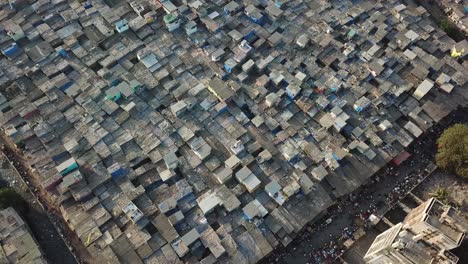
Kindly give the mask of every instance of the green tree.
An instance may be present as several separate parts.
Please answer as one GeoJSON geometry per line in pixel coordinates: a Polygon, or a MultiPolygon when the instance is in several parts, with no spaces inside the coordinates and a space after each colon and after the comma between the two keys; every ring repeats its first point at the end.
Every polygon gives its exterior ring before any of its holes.
{"type": "Polygon", "coordinates": [[[27,212],[27,208],[28,208],[27,204],[23,199],[14,189],[7,187],[3,188],[0,188],[0,209],[4,209],[10,207],[12,207],[21,214],[23,214],[27,212]]]}
{"type": "Polygon", "coordinates": [[[430,195],[435,198],[442,202],[442,203],[447,204],[449,203],[449,194],[447,189],[445,188],[438,188],[432,193],[430,195]]]}
{"type": "Polygon", "coordinates": [[[440,28],[448,34],[452,34],[456,33],[457,28],[456,27],[452,22],[447,19],[444,19],[439,22],[439,24],[440,28]]]}
{"type": "Polygon", "coordinates": [[[436,155],[436,164],[441,168],[449,172],[451,172],[468,179],[468,126],[463,124],[455,124],[449,128],[444,131],[438,140],[438,152],[436,155]]]}

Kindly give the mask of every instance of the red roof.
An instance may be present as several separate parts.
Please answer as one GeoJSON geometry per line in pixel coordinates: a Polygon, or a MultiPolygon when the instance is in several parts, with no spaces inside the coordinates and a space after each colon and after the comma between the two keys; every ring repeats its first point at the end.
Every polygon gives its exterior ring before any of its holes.
{"type": "Polygon", "coordinates": [[[397,155],[392,161],[394,164],[398,166],[399,165],[408,159],[411,155],[410,153],[406,151],[403,151],[397,155]]]}

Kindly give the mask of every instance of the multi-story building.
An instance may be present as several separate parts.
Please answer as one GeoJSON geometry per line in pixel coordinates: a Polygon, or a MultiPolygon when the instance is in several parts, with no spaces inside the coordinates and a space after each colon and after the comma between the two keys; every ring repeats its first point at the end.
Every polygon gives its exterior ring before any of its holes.
{"type": "Polygon", "coordinates": [[[412,210],[407,216],[403,222],[399,223],[376,237],[376,238],[364,257],[365,262],[369,264],[413,264],[436,263],[453,264],[458,262],[458,257],[447,251],[459,246],[463,240],[467,231],[467,224],[453,207],[448,206],[433,198],[432,198],[412,210]]]}
{"type": "Polygon", "coordinates": [[[422,237],[427,242],[438,248],[446,250],[450,250],[459,246],[462,242],[468,229],[468,223],[466,223],[453,207],[447,206],[436,199],[432,198],[412,210],[407,216],[404,221],[404,228],[408,229],[422,237]]]}
{"type": "Polygon", "coordinates": [[[369,264],[433,264],[437,263],[454,264],[458,262],[458,258],[449,251],[439,250],[420,238],[422,237],[415,234],[410,231],[405,229],[403,223],[399,223],[376,237],[376,238],[364,257],[365,262],[369,264]]]}

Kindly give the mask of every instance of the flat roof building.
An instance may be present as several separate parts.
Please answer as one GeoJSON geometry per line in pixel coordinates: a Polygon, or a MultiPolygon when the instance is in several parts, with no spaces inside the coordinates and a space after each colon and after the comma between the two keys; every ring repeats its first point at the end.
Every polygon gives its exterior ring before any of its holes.
{"type": "Polygon", "coordinates": [[[213,95],[214,95],[221,101],[225,101],[230,99],[233,94],[234,96],[234,92],[233,90],[229,88],[225,82],[218,78],[214,78],[208,83],[208,88],[213,95]]]}
{"type": "Polygon", "coordinates": [[[364,257],[365,262],[369,264],[379,264],[383,263],[394,264],[431,264],[435,263],[454,264],[458,262],[458,258],[448,251],[459,246],[460,246],[468,230],[468,224],[465,218],[458,213],[453,207],[443,204],[435,198],[431,198],[410,211],[403,222],[399,223],[377,236],[364,257]]]}
{"type": "Polygon", "coordinates": [[[454,264],[458,262],[458,258],[448,251],[444,251],[440,252],[429,244],[422,240],[418,240],[418,236],[412,232],[408,231],[403,228],[403,223],[399,223],[376,237],[376,238],[364,257],[365,263],[370,264],[436,264],[434,263],[454,264]]]}
{"type": "Polygon", "coordinates": [[[450,250],[459,246],[460,246],[468,230],[468,223],[465,218],[461,215],[453,207],[443,204],[435,198],[431,198],[411,211],[406,217],[404,221],[405,227],[406,228],[417,234],[421,234],[425,240],[438,247],[446,250],[450,250]]]}
{"type": "Polygon", "coordinates": [[[35,239],[31,234],[29,229],[25,223],[18,214],[12,207],[9,207],[0,211],[0,263],[29,263],[46,264],[47,262],[43,256],[41,251],[35,239]]]}

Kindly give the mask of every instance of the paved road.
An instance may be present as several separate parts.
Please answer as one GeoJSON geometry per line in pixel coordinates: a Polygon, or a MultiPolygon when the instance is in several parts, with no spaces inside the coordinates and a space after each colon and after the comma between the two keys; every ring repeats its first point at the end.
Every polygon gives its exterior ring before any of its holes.
{"type": "Polygon", "coordinates": [[[443,123],[434,127],[413,143],[407,150],[413,155],[405,162],[398,167],[388,166],[380,171],[373,177],[373,181],[340,201],[338,206],[331,208],[329,213],[320,220],[317,225],[309,227],[286,248],[282,247],[278,248],[274,254],[259,263],[292,263],[296,264],[303,263],[332,263],[330,255],[335,255],[341,252],[337,243],[340,240],[345,240],[347,235],[358,227],[359,222],[363,222],[361,218],[366,218],[370,213],[383,212],[389,208],[388,203],[393,204],[398,201],[398,196],[405,193],[417,185],[418,181],[427,175],[426,168],[433,162],[436,149],[436,140],[445,127],[458,122],[468,123],[467,108],[452,113],[443,123]],[[334,220],[327,226],[325,221],[330,218],[334,220]]]}

